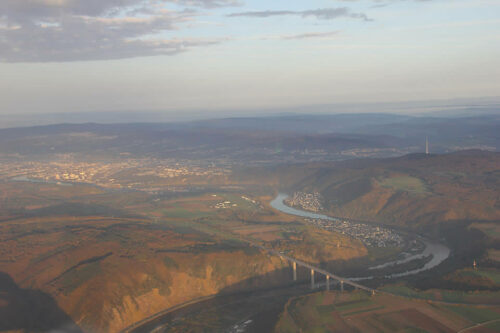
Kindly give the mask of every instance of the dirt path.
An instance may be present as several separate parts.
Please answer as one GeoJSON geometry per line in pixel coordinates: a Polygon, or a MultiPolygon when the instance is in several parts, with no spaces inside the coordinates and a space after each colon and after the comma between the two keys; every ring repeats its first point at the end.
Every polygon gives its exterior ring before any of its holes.
{"type": "Polygon", "coordinates": [[[488,324],[500,321],[500,319],[497,319],[489,321],[482,323],[476,324],[476,325],[465,328],[457,332],[457,333],[466,332],[473,329],[481,327],[488,324]]]}

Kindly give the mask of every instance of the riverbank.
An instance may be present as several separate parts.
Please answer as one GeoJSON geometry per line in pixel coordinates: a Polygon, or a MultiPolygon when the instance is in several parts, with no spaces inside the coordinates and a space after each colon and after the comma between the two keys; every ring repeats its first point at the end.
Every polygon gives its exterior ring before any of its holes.
{"type": "MultiPolygon", "coordinates": [[[[390,267],[394,269],[412,261],[420,260],[427,257],[432,256],[432,258],[421,267],[398,273],[388,274],[383,277],[389,279],[405,277],[429,270],[439,265],[449,257],[451,250],[443,244],[425,238],[420,235],[416,238],[425,245],[422,252],[408,255],[404,259],[392,260],[388,262],[368,268],[375,273],[372,275],[360,277],[352,277],[349,279],[360,281],[374,278],[377,270],[383,269],[390,267]]],[[[270,204],[273,208],[287,214],[298,216],[305,218],[314,219],[334,221],[339,219],[322,214],[305,211],[287,206],[284,202],[288,197],[288,195],[280,192],[275,199],[270,204]]],[[[349,223],[347,220],[343,223],[349,223]]]]}
{"type": "MultiPolygon", "coordinates": [[[[203,321],[204,325],[211,325],[221,330],[231,332],[242,328],[246,332],[259,332],[272,330],[284,305],[290,297],[311,293],[307,283],[300,285],[286,285],[281,288],[239,293],[232,295],[216,295],[205,300],[192,301],[180,307],[176,307],[159,314],[139,325],[134,325],[134,329],[126,331],[135,333],[150,332],[157,329],[161,330],[180,329],[188,327],[194,323],[203,321]]],[[[427,257],[431,252],[433,256],[431,260],[427,261],[423,267],[412,270],[398,277],[415,274],[424,269],[429,269],[437,265],[450,254],[444,251],[439,255],[439,251],[443,245],[434,243],[425,239],[426,245],[422,252],[417,254],[412,254],[410,259],[406,258],[398,261],[393,258],[381,265],[385,268],[392,265],[403,266],[414,260],[427,257]]],[[[326,215],[303,211],[286,206],[283,202],[287,195],[281,193],[269,204],[275,209],[287,214],[306,218],[329,219],[335,219],[326,215]]]]}

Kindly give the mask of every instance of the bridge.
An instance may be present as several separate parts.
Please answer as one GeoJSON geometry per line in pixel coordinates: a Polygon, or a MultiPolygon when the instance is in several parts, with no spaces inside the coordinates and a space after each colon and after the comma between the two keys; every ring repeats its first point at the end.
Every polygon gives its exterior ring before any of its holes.
{"type": "MultiPolygon", "coordinates": [[[[292,264],[293,272],[293,280],[297,282],[297,266],[309,269],[311,273],[311,288],[315,289],[318,284],[315,283],[315,274],[318,273],[323,274],[326,278],[326,290],[330,291],[330,279],[338,281],[340,285],[340,290],[343,292],[344,284],[349,285],[355,288],[367,291],[374,295],[376,290],[365,286],[345,278],[341,277],[322,269],[274,250],[266,248],[261,245],[245,239],[239,238],[243,241],[270,254],[281,258],[288,261],[292,264]]],[[[171,312],[196,303],[202,301],[214,298],[217,295],[210,295],[212,296],[201,297],[170,308],[155,314],[129,326],[121,331],[121,333],[129,333],[158,318],[171,312]]]]}
{"type": "Polygon", "coordinates": [[[310,269],[311,279],[311,288],[314,289],[315,287],[315,273],[319,273],[324,275],[326,279],[326,290],[330,290],[330,279],[337,280],[340,284],[340,288],[343,292],[344,284],[349,285],[355,288],[367,291],[374,295],[376,290],[362,285],[353,281],[336,275],[325,270],[302,261],[291,257],[284,254],[280,252],[270,249],[268,249],[258,244],[253,244],[253,245],[270,254],[274,255],[291,262],[293,271],[293,280],[296,281],[297,279],[297,266],[306,267],[304,268],[310,269]]]}

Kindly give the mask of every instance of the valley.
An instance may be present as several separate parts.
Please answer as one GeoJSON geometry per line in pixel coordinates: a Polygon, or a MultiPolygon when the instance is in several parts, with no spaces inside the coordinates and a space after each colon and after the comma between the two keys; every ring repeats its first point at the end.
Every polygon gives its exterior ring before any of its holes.
{"type": "MultiPolygon", "coordinates": [[[[394,297],[413,310],[404,315],[420,316],[424,313],[435,321],[427,328],[431,331],[443,325],[454,331],[460,325],[450,326],[442,309],[412,303],[416,300],[467,304],[473,313],[476,306],[495,306],[498,293],[498,223],[500,216],[498,193],[500,157],[498,153],[474,150],[430,155],[416,153],[398,157],[340,160],[333,153],[317,160],[309,155],[307,163],[282,159],[288,150],[276,150],[272,158],[249,154],[253,161],[247,164],[234,153],[227,155],[220,142],[210,142],[219,150],[213,159],[182,157],[173,151],[171,158],[156,150],[142,156],[116,143],[95,154],[90,157],[85,146],[75,147],[71,153],[55,150],[42,156],[27,145],[23,154],[2,153],[0,169],[0,270],[2,280],[0,298],[0,331],[56,330],[60,329],[89,332],[147,332],[158,327],[158,331],[221,331],[234,332],[289,331],[308,312],[290,301],[307,303],[319,293],[324,294],[328,317],[345,318],[338,321],[339,329],[347,327],[345,313],[335,309],[357,294],[348,286],[342,294],[333,280],[331,293],[324,293],[325,277],[317,273],[314,290],[310,288],[310,270],[297,267],[297,281],[293,282],[290,257],[379,291],[372,310],[361,309],[368,316],[389,316],[388,325],[400,325],[393,308],[386,305],[394,297]],[[44,324],[39,317],[54,318],[44,324]]],[[[463,328],[493,317],[461,320],[463,328]]],[[[99,133],[108,139],[117,133],[101,128],[99,133]]],[[[201,149],[197,140],[183,143],[201,149]]],[[[80,144],[92,136],[78,135],[80,144]]],[[[18,144],[26,145],[31,139],[23,138],[18,144]]],[[[21,140],[9,133],[10,140],[21,140]]]]}
{"type": "Polygon", "coordinates": [[[500,0],[281,0],[0,0],[0,333],[500,333],[500,0]]]}

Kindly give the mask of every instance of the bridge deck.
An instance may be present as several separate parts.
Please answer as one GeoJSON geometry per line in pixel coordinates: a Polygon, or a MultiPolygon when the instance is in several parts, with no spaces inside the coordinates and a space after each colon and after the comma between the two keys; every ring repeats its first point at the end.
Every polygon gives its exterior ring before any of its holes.
{"type": "Polygon", "coordinates": [[[283,258],[291,262],[295,262],[299,265],[313,270],[331,278],[360,289],[371,292],[375,292],[375,290],[371,288],[367,287],[345,278],[341,277],[322,269],[297,259],[282,254],[277,251],[270,249],[268,249],[260,245],[253,244],[263,250],[272,254],[283,258]]]}

